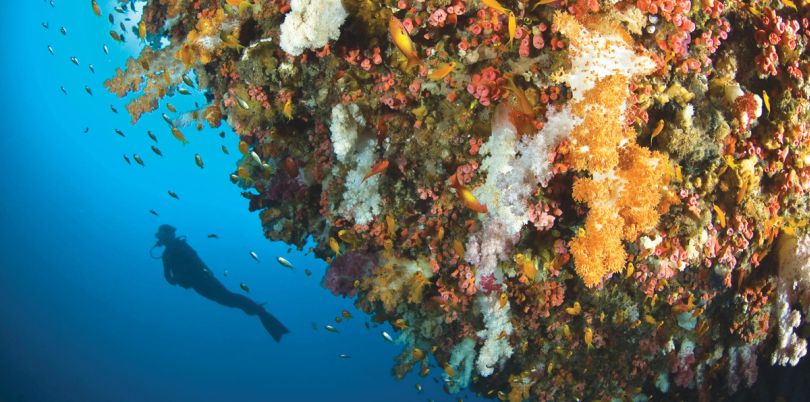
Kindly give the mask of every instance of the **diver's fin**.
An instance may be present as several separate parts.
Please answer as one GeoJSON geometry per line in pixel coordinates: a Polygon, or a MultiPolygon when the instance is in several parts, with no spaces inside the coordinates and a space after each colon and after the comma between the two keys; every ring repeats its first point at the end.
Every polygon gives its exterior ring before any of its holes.
{"type": "Polygon", "coordinates": [[[278,343],[284,334],[289,333],[289,330],[277,319],[270,313],[265,312],[259,315],[262,324],[267,331],[273,338],[278,343]]]}

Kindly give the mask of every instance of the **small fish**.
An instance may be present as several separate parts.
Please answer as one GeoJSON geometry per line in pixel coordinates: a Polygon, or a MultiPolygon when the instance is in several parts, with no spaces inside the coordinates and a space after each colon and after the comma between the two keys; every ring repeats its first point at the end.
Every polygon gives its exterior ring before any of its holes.
{"type": "Polygon", "coordinates": [[[229,273],[228,269],[227,271],[226,269],[223,273],[223,276],[228,277],[229,273]]]}
{"type": "Polygon", "coordinates": [[[457,187],[457,192],[462,201],[465,206],[475,212],[480,213],[487,213],[488,209],[485,205],[480,203],[471,191],[465,187],[457,187]]]}
{"type": "Polygon", "coordinates": [[[250,255],[252,259],[253,259],[257,262],[261,262],[260,261],[256,252],[254,251],[250,251],[249,255],[250,255]]]}
{"type": "Polygon", "coordinates": [[[724,211],[718,206],[715,204],[713,204],[713,208],[715,213],[716,213],[718,221],[721,227],[724,228],[726,227],[726,215],[724,211]]]}
{"type": "Polygon", "coordinates": [[[206,237],[213,239],[219,239],[219,236],[216,234],[210,234],[206,237]]]}
{"type": "Polygon", "coordinates": [[[415,387],[417,391],[417,392],[421,392],[423,388],[422,387],[421,385],[417,383],[415,386],[415,387]]]}
{"type": "Polygon", "coordinates": [[[166,106],[169,111],[173,113],[176,113],[176,109],[175,108],[171,103],[167,103],[167,105],[166,106]]]}
{"type": "Polygon", "coordinates": [[[179,196],[173,191],[172,190],[168,190],[168,192],[167,192],[169,196],[175,199],[178,199],[179,201],[179,196]]]}
{"type": "Polygon", "coordinates": [[[250,155],[251,155],[252,158],[257,164],[262,165],[263,163],[260,157],[255,151],[251,151],[250,155]]]}
{"type": "Polygon", "coordinates": [[[194,87],[194,83],[193,82],[187,75],[183,75],[182,77],[182,81],[188,86],[193,88],[194,87]]]}
{"type": "Polygon", "coordinates": [[[325,329],[330,332],[336,333],[340,333],[339,332],[334,326],[330,325],[325,325],[325,329]]]}
{"type": "Polygon", "coordinates": [[[240,97],[235,95],[234,97],[235,97],[237,103],[241,108],[245,110],[249,110],[250,108],[249,104],[243,99],[240,97]]]}
{"type": "Polygon", "coordinates": [[[101,10],[96,0],[91,0],[91,6],[93,11],[96,16],[101,16],[101,10]]]}
{"type": "Polygon", "coordinates": [[[220,131],[219,136],[219,137],[224,139],[225,137],[225,133],[224,131],[220,131]]]}
{"type": "Polygon", "coordinates": [[[179,93],[182,95],[190,95],[190,91],[187,89],[183,87],[178,87],[180,88],[177,88],[178,93],[179,93]]]}
{"type": "Polygon", "coordinates": [[[383,159],[383,160],[374,165],[366,175],[364,176],[363,181],[364,181],[371,177],[379,174],[383,172],[387,169],[389,165],[389,161],[387,159],[383,159]]]}
{"type": "Polygon", "coordinates": [[[202,159],[200,155],[199,154],[195,154],[195,162],[198,167],[202,169],[204,168],[204,164],[202,159]]]}
{"type": "Polygon", "coordinates": [[[95,72],[95,70],[93,64],[89,64],[88,67],[90,71],[90,72],[94,74],[95,72]]]}
{"type": "Polygon", "coordinates": [[[85,127],[84,132],[86,135],[89,131],[89,127],[85,127]]]}
{"type": "Polygon", "coordinates": [[[226,146],[224,145],[221,146],[222,151],[225,155],[229,155],[229,152],[226,146]]]}
{"type": "Polygon", "coordinates": [[[89,86],[85,86],[85,90],[87,94],[88,93],[91,97],[93,94],[92,90],[89,86]]]}
{"type": "Polygon", "coordinates": [[[172,127],[171,130],[173,136],[184,144],[187,144],[188,142],[181,131],[175,127],[172,127]]]}
{"type": "Polygon", "coordinates": [[[113,106],[115,105],[110,105],[110,108],[113,113],[117,114],[119,113],[117,109],[113,106]]]}
{"type": "Polygon", "coordinates": [[[572,307],[568,308],[565,309],[568,314],[572,316],[576,316],[580,314],[581,312],[581,306],[580,304],[577,300],[572,307]]]}
{"type": "Polygon", "coordinates": [[[342,310],[341,314],[342,316],[343,317],[347,319],[351,319],[353,318],[351,314],[351,313],[346,310],[342,310]]]}
{"type": "Polygon", "coordinates": [[[290,269],[294,268],[293,265],[289,261],[282,257],[277,257],[277,262],[281,265],[287,268],[291,268],[290,269]]]}
{"type": "Polygon", "coordinates": [[[151,208],[149,211],[152,215],[156,216],[160,216],[159,215],[155,210],[151,210],[151,208]]]}
{"type": "Polygon", "coordinates": [[[41,21],[41,26],[45,29],[49,29],[49,23],[47,21],[43,21],[42,23],[41,21]]]}
{"type": "Polygon", "coordinates": [[[125,137],[125,134],[121,130],[116,128],[115,130],[114,128],[115,133],[122,137],[125,137]]]}
{"type": "MultiPolygon", "coordinates": [[[[762,97],[764,105],[768,113],[768,117],[770,115],[771,109],[770,101],[768,93],[764,90],[762,92],[762,97]]],[[[795,5],[794,8],[795,10],[795,5]]]]}
{"type": "Polygon", "coordinates": [[[422,63],[420,62],[415,46],[408,33],[399,19],[392,15],[389,20],[389,32],[392,40],[396,46],[408,60],[408,67],[413,65],[422,63]]]}
{"type": "Polygon", "coordinates": [[[115,20],[113,15],[114,14],[110,13],[108,15],[108,20],[110,24],[114,24],[115,20]]]}
{"type": "Polygon", "coordinates": [[[334,237],[330,237],[328,241],[329,248],[331,249],[336,256],[340,256],[340,248],[339,244],[335,238],[334,237]]]}
{"type": "Polygon", "coordinates": [[[304,272],[307,277],[308,277],[312,275],[312,272],[308,269],[304,269],[304,272]]]}
{"type": "Polygon", "coordinates": [[[435,81],[442,80],[448,75],[456,68],[457,64],[456,62],[451,62],[442,65],[430,73],[428,76],[429,79],[435,81]]]}
{"type": "Polygon", "coordinates": [[[137,154],[133,154],[133,158],[137,164],[142,165],[140,166],[145,166],[143,161],[139,155],[137,154]]]}
{"type": "Polygon", "coordinates": [[[156,155],[157,155],[162,157],[163,155],[160,149],[153,145],[152,144],[151,149],[156,155]]]}
{"type": "Polygon", "coordinates": [[[138,35],[140,39],[144,40],[146,39],[147,29],[145,22],[143,20],[139,23],[138,28],[138,35]]]}
{"type": "Polygon", "coordinates": [[[412,357],[416,360],[420,360],[425,359],[426,355],[424,351],[417,347],[415,347],[412,351],[412,357]]]}
{"type": "Polygon", "coordinates": [[[123,40],[122,36],[117,33],[116,31],[112,30],[109,33],[110,37],[114,40],[118,42],[123,42],[123,40]]]}
{"type": "Polygon", "coordinates": [[[348,354],[342,353],[338,355],[339,358],[344,359],[348,359],[351,357],[348,354]]]}
{"type": "Polygon", "coordinates": [[[123,155],[123,158],[127,164],[131,165],[131,162],[128,156],[127,155],[123,155]]]}
{"type": "Polygon", "coordinates": [[[394,343],[394,341],[390,334],[389,335],[386,331],[382,331],[381,334],[384,339],[388,342],[390,343],[394,343]]]}
{"type": "Polygon", "coordinates": [[[343,321],[342,317],[335,317],[335,322],[339,324],[340,323],[343,321]]]}
{"type": "Polygon", "coordinates": [[[67,95],[67,91],[64,86],[60,86],[60,89],[63,94],[67,95]]]}
{"type": "Polygon", "coordinates": [[[109,55],[109,50],[106,44],[104,44],[102,48],[104,53],[106,54],[104,55],[109,55]]]}
{"type": "Polygon", "coordinates": [[[154,133],[149,130],[148,129],[147,134],[151,140],[152,138],[152,140],[157,143],[158,142],[157,138],[154,133]]]}
{"type": "Polygon", "coordinates": [[[663,131],[665,124],[664,120],[662,118],[657,124],[657,125],[651,134],[651,139],[650,137],[651,143],[654,138],[656,138],[663,131]]]}
{"type": "Polygon", "coordinates": [[[60,28],[60,32],[61,34],[66,36],[67,35],[67,31],[65,27],[63,26],[61,27],[60,28]]]}
{"type": "Polygon", "coordinates": [[[393,324],[394,327],[398,329],[403,330],[408,328],[408,326],[404,319],[401,318],[396,320],[395,321],[393,324]]]}
{"type": "Polygon", "coordinates": [[[174,123],[170,117],[164,113],[162,115],[163,120],[169,125],[172,127],[174,127],[174,123]]]}
{"type": "Polygon", "coordinates": [[[77,57],[73,56],[74,57],[70,57],[70,60],[74,65],[79,66],[79,61],[77,57]]]}
{"type": "Polygon", "coordinates": [[[509,37],[508,46],[512,47],[511,46],[516,35],[516,29],[517,27],[515,14],[513,12],[509,11],[508,18],[508,31],[509,37]]]}
{"type": "Polygon", "coordinates": [[[293,106],[292,99],[288,99],[283,106],[282,110],[282,114],[288,119],[286,120],[292,120],[293,116],[292,114],[293,112],[293,106]]]}
{"type": "Polygon", "coordinates": [[[584,332],[584,341],[587,346],[589,349],[593,347],[592,340],[593,342],[593,332],[591,328],[587,327],[586,328],[584,332]]]}
{"type": "Polygon", "coordinates": [[[243,281],[239,286],[241,290],[242,290],[247,293],[251,290],[249,288],[243,281]]]}
{"type": "Polygon", "coordinates": [[[56,54],[54,52],[54,48],[52,46],[48,45],[47,48],[48,52],[52,55],[56,54]]]}
{"type": "Polygon", "coordinates": [[[504,7],[496,0],[481,0],[482,3],[488,7],[489,7],[497,11],[502,14],[507,14],[505,13],[511,12],[509,10],[504,7]]]}

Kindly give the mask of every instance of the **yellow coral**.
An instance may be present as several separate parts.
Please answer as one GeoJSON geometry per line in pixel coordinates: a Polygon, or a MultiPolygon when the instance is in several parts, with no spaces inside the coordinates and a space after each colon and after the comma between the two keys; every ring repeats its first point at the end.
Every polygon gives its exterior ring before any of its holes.
{"type": "Polygon", "coordinates": [[[394,312],[397,306],[402,303],[412,303],[417,304],[422,302],[424,288],[429,283],[428,279],[432,272],[428,269],[429,265],[422,259],[414,261],[408,260],[391,259],[386,261],[374,270],[373,275],[362,279],[361,288],[368,291],[367,299],[373,302],[378,301],[382,303],[385,310],[389,312],[394,312]]]}
{"type": "Polygon", "coordinates": [[[195,28],[188,32],[185,42],[175,55],[178,60],[182,61],[185,66],[189,67],[198,62],[206,64],[212,60],[213,54],[216,49],[215,45],[222,42],[219,36],[221,26],[225,19],[225,13],[221,7],[209,17],[202,17],[198,20],[195,28]]]}

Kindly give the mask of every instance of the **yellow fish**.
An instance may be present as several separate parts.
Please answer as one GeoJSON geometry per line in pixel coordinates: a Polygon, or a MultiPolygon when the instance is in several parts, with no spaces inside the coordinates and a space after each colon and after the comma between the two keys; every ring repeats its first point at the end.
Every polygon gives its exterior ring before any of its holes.
{"type": "Polygon", "coordinates": [[[511,46],[516,35],[516,31],[517,27],[515,14],[514,13],[510,11],[509,13],[508,20],[508,29],[509,39],[508,46],[512,47],[511,46]]]}
{"type": "Polygon", "coordinates": [[[762,95],[764,105],[768,113],[768,117],[770,115],[771,109],[768,93],[764,90],[762,92],[763,97],[762,95]]]}
{"type": "Polygon", "coordinates": [[[480,203],[471,191],[465,187],[460,187],[456,189],[461,199],[463,204],[468,208],[478,213],[487,213],[488,209],[485,205],[480,203]]]}
{"type": "Polygon", "coordinates": [[[288,99],[283,106],[282,113],[287,119],[288,120],[292,120],[293,114],[292,116],[293,110],[293,104],[291,99],[288,99]]]}
{"type": "Polygon", "coordinates": [[[93,11],[97,16],[101,16],[101,11],[99,6],[96,0],[91,0],[91,4],[93,11]]]}
{"type": "Polygon", "coordinates": [[[500,13],[505,14],[509,12],[509,10],[504,7],[496,0],[481,0],[483,4],[499,12],[500,13]]]}
{"type": "Polygon", "coordinates": [[[386,222],[387,234],[389,238],[394,238],[396,234],[396,225],[395,220],[393,216],[389,214],[390,215],[386,215],[386,222]]]}
{"type": "Polygon", "coordinates": [[[139,37],[143,40],[147,39],[146,38],[147,30],[146,25],[144,21],[141,21],[139,24],[138,29],[139,37]]]}
{"type": "Polygon", "coordinates": [[[415,64],[421,64],[415,46],[400,20],[393,16],[390,17],[389,24],[389,32],[394,43],[407,59],[408,61],[408,68],[415,64]]]}
{"type": "Polygon", "coordinates": [[[716,214],[721,227],[724,228],[726,227],[726,216],[724,211],[719,207],[715,204],[713,204],[713,208],[716,214]]]}
{"type": "Polygon", "coordinates": [[[581,312],[581,306],[579,302],[575,302],[573,306],[565,309],[568,314],[574,316],[579,315],[581,312]]]}
{"type": "Polygon", "coordinates": [[[123,40],[121,36],[116,32],[111,30],[110,33],[111,38],[118,42],[123,42],[123,40]]]}
{"type": "Polygon", "coordinates": [[[455,62],[451,62],[443,65],[431,72],[428,76],[429,79],[436,81],[441,80],[451,73],[455,68],[457,64],[455,62]]]}
{"type": "Polygon", "coordinates": [[[400,319],[397,319],[393,324],[394,327],[401,330],[409,328],[408,327],[408,326],[404,319],[400,319]]]}
{"type": "Polygon", "coordinates": [[[335,238],[334,237],[330,237],[328,242],[330,249],[334,252],[336,256],[340,255],[340,248],[339,244],[335,238]]]}
{"type": "Polygon", "coordinates": [[[661,119],[651,134],[651,143],[654,138],[655,138],[661,133],[663,129],[665,124],[663,119],[661,119]]]}
{"type": "Polygon", "coordinates": [[[589,349],[593,347],[592,340],[593,342],[593,332],[591,328],[586,328],[584,332],[584,341],[587,346],[589,349]]]}

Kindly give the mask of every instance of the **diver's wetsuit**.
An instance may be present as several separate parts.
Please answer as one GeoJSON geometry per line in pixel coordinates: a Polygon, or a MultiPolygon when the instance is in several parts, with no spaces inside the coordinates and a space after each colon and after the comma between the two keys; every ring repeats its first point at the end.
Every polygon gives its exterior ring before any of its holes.
{"type": "Polygon", "coordinates": [[[201,295],[220,304],[230,307],[239,308],[249,315],[258,315],[264,327],[277,342],[284,334],[289,332],[282,323],[269,313],[260,305],[247,297],[230,291],[218,281],[197,254],[187,243],[184,239],[174,238],[164,244],[165,248],[162,258],[164,266],[164,277],[171,285],[178,285],[186,289],[191,288],[201,295]]]}

